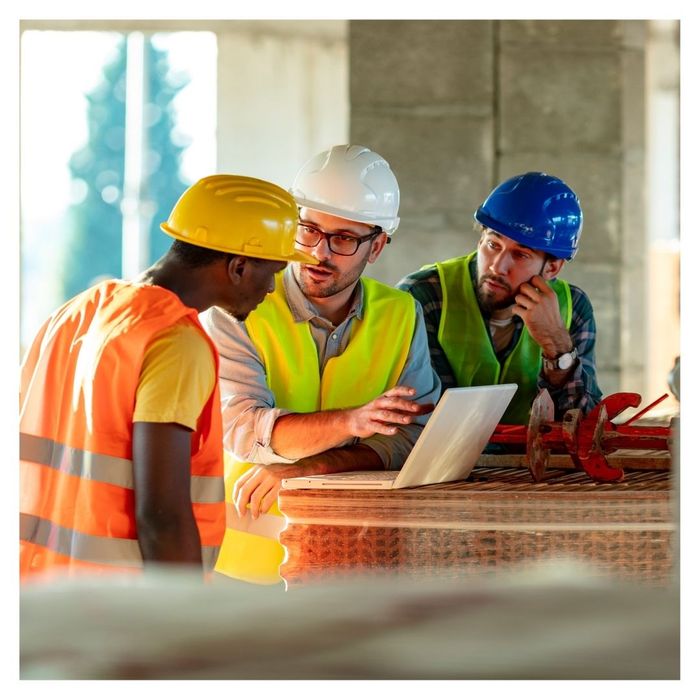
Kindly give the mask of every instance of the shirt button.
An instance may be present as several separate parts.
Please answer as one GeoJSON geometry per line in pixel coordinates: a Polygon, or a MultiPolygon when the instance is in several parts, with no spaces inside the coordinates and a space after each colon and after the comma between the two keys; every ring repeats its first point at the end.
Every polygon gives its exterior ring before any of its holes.
{"type": "Polygon", "coordinates": [[[337,338],[337,334],[333,334],[332,337],[333,340],[336,340],[337,338]]]}

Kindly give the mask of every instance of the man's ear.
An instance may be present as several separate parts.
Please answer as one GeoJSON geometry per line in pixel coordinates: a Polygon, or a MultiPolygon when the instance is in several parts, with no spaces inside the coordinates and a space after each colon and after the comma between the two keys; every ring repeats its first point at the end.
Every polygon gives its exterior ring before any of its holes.
{"type": "Polygon", "coordinates": [[[246,257],[237,255],[233,255],[230,259],[227,266],[228,276],[232,283],[236,284],[240,284],[244,275],[248,261],[246,257]]]}
{"type": "Polygon", "coordinates": [[[555,259],[549,258],[545,264],[543,269],[542,276],[546,281],[548,281],[558,276],[559,273],[565,262],[565,259],[555,259]]]}
{"type": "Polygon", "coordinates": [[[368,257],[368,263],[372,263],[376,261],[387,242],[387,236],[386,232],[382,232],[382,233],[372,240],[371,243],[370,255],[368,257]]]}

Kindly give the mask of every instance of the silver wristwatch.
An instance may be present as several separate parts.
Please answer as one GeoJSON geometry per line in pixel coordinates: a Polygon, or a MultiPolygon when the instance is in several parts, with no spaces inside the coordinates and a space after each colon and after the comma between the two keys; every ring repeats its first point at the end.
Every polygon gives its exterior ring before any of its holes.
{"type": "Polygon", "coordinates": [[[576,348],[574,348],[570,351],[562,354],[552,359],[547,358],[543,356],[542,358],[544,367],[547,370],[566,370],[572,367],[578,356],[576,348]]]}

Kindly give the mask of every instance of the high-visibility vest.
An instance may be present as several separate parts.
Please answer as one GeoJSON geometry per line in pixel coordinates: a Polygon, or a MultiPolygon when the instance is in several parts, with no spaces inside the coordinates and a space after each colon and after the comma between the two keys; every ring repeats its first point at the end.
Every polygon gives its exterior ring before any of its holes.
{"type": "MultiPolygon", "coordinates": [[[[438,340],[446,355],[454,374],[458,386],[470,386],[513,383],[518,384],[518,389],[502,419],[502,423],[527,424],[532,403],[537,393],[537,381],[542,366],[541,349],[524,326],[514,348],[502,365],[497,359],[486,323],[481,313],[469,270],[469,263],[476,253],[436,263],[441,285],[443,301],[438,340]]],[[[566,328],[570,327],[572,315],[572,304],[570,286],[566,281],[558,279],[547,282],[558,297],[560,312],[566,328]]]]}
{"type": "MultiPolygon", "coordinates": [[[[363,319],[353,319],[350,340],[343,354],[327,360],[324,371],[320,371],[318,353],[307,322],[296,323],[288,305],[281,276],[277,277],[276,290],[245,320],[247,331],[264,365],[269,386],[275,398],[275,404],[298,414],[363,405],[396,385],[407,360],[415,325],[415,303],[408,294],[367,278],[361,278],[364,290],[363,319]]],[[[237,461],[227,452],[225,456],[225,487],[227,514],[227,528],[216,568],[217,572],[253,583],[270,584],[280,582],[279,567],[283,560],[284,550],[277,538],[285,523],[276,503],[255,521],[248,515],[240,519],[231,501],[234,482],[254,465],[237,461]]]]}
{"type": "MultiPolygon", "coordinates": [[[[217,369],[217,350],[199,323],[196,310],[183,305],[177,296],[164,288],[112,280],[98,284],[66,303],[47,320],[29,350],[21,370],[20,466],[20,572],[23,577],[59,568],[66,573],[136,571],[144,566],[137,538],[132,457],[133,410],[144,353],[155,335],[182,319],[188,319],[209,342],[217,369]]],[[[205,569],[213,568],[225,528],[225,508],[223,500],[223,450],[219,390],[217,381],[192,434],[190,498],[199,532],[205,569]]]]}

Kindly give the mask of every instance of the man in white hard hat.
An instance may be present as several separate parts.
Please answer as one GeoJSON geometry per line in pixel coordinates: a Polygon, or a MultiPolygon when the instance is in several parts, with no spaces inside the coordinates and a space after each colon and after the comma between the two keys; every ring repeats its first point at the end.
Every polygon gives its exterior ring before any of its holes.
{"type": "Polygon", "coordinates": [[[285,523],[276,505],[281,479],[295,476],[369,469],[400,469],[439,395],[440,383],[431,366],[421,308],[408,294],[361,276],[367,264],[376,261],[398,226],[399,187],[387,160],[364,146],[342,144],[317,155],[301,167],[290,190],[301,210],[296,242],[297,249],[311,254],[319,264],[293,264],[281,275],[275,291],[243,324],[236,324],[214,307],[203,321],[219,349],[225,449],[236,458],[226,464],[227,529],[216,570],[233,578],[264,584],[277,583],[284,551],[276,538],[285,523]]]}

